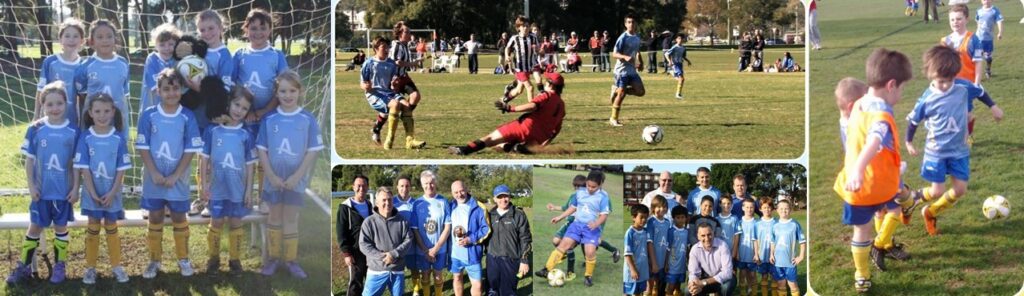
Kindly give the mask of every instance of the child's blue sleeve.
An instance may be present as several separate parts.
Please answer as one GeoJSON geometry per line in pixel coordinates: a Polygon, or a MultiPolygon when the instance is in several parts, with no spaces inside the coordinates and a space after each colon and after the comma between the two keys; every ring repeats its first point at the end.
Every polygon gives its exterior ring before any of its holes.
{"type": "Polygon", "coordinates": [[[255,139],[253,135],[247,133],[244,143],[245,146],[247,164],[255,164],[258,159],[257,153],[255,145],[255,139]]]}
{"type": "Polygon", "coordinates": [[[203,151],[203,141],[202,137],[199,132],[198,124],[194,115],[188,120],[186,125],[185,138],[186,142],[185,146],[184,153],[197,153],[203,151]]]}
{"type": "Polygon", "coordinates": [[[131,160],[131,155],[128,150],[127,141],[128,141],[125,137],[121,137],[119,141],[119,146],[118,146],[116,166],[118,171],[122,171],[130,169],[132,165],[131,160]]]}
{"type": "Polygon", "coordinates": [[[152,129],[150,121],[148,115],[147,117],[145,112],[139,118],[139,123],[137,126],[137,135],[136,139],[135,148],[141,150],[149,150],[150,146],[149,138],[149,134],[152,129]]]}
{"type": "Polygon", "coordinates": [[[89,169],[90,155],[88,152],[88,146],[85,140],[85,133],[78,138],[75,149],[75,154],[73,160],[73,167],[79,169],[89,169]]]}
{"type": "Polygon", "coordinates": [[[310,116],[308,132],[307,139],[307,148],[308,152],[323,150],[324,146],[319,126],[312,116],[310,116]]]}

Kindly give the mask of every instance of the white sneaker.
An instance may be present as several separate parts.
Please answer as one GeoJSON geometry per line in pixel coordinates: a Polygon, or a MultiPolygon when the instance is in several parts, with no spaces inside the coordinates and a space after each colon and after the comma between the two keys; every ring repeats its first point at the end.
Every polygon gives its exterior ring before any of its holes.
{"type": "Polygon", "coordinates": [[[145,270],[143,274],[143,278],[150,279],[155,278],[155,277],[160,270],[161,266],[161,263],[157,261],[151,261],[150,263],[145,270]]]}
{"type": "Polygon", "coordinates": [[[609,121],[610,125],[615,127],[619,127],[624,126],[618,120],[614,119],[609,119],[609,121]]]}
{"type": "Polygon", "coordinates": [[[95,284],[97,275],[96,269],[94,268],[88,268],[85,273],[82,280],[83,283],[89,285],[95,284]]]}
{"type": "Polygon", "coordinates": [[[118,283],[125,283],[129,281],[129,277],[126,272],[122,266],[117,266],[112,269],[112,270],[118,283]]]}
{"type": "Polygon", "coordinates": [[[205,203],[200,199],[195,199],[191,204],[190,209],[187,215],[192,216],[199,215],[205,207],[205,203]]]}
{"type": "Polygon", "coordinates": [[[181,271],[181,275],[185,277],[186,277],[190,276],[194,274],[194,270],[191,263],[189,259],[183,259],[178,261],[178,264],[181,271]]]}
{"type": "Polygon", "coordinates": [[[142,217],[143,219],[148,220],[149,215],[149,211],[145,209],[141,209],[142,217]]]}
{"type": "Polygon", "coordinates": [[[205,218],[209,218],[211,217],[211,213],[210,212],[209,207],[207,207],[203,209],[200,215],[205,218]]]}

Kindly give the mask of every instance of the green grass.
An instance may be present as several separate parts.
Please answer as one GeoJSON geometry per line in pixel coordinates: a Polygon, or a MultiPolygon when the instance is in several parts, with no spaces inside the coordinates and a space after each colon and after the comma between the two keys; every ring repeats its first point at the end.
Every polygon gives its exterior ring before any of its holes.
{"type": "MultiPolygon", "coordinates": [[[[1020,290],[1020,276],[1024,271],[1022,260],[1006,260],[1024,256],[1024,241],[1019,239],[1020,229],[1024,229],[1024,216],[1016,214],[1005,220],[989,222],[980,215],[981,203],[986,196],[1001,194],[1015,200],[1021,189],[1020,152],[1024,147],[1019,135],[1020,126],[1024,126],[1024,109],[1014,98],[1020,91],[1021,68],[1024,64],[1019,48],[1014,46],[1024,41],[1014,17],[1007,17],[1004,39],[996,42],[995,76],[982,83],[1008,115],[1002,123],[995,123],[986,107],[978,103],[975,142],[972,150],[969,192],[957,204],[939,218],[939,237],[928,237],[918,210],[910,225],[897,227],[896,240],[906,244],[913,257],[907,262],[887,261],[889,272],[880,272],[872,267],[873,286],[870,294],[879,295],[913,294],[928,295],[947,294],[1008,295],[1020,290]]],[[[811,54],[812,77],[811,88],[810,202],[811,266],[811,287],[823,295],[852,295],[853,269],[849,247],[851,228],[841,224],[842,202],[831,189],[843,158],[836,130],[837,113],[832,92],[837,81],[846,76],[864,78],[864,61],[874,48],[883,47],[902,51],[909,56],[917,76],[906,84],[901,102],[894,108],[901,137],[907,128],[905,118],[928,83],[920,73],[921,55],[941,37],[950,33],[945,6],[940,8],[940,22],[925,24],[920,17],[903,17],[903,1],[839,1],[820,2],[820,24],[825,49],[811,54]]],[[[909,167],[903,178],[908,185],[919,188],[929,185],[919,176],[921,156],[910,156],[904,149],[901,154],[909,167]]],[[[996,5],[1008,16],[1021,15],[1021,7],[1016,1],[997,1],[996,5]]],[[[926,131],[919,131],[914,143],[920,148],[926,131]]],[[[971,2],[972,15],[979,4],[971,2]]],[[[968,27],[972,31],[977,25],[971,20],[968,27]]]]}
{"type": "MultiPolygon", "coordinates": [[[[562,96],[567,110],[562,132],[552,144],[551,153],[525,156],[508,154],[487,150],[472,156],[479,158],[574,158],[597,159],[650,158],[719,158],[788,159],[797,157],[804,152],[804,73],[767,74],[735,72],[737,55],[724,50],[718,51],[692,49],[688,55],[694,66],[687,68],[686,100],[674,99],[675,81],[669,74],[642,74],[648,94],[644,97],[628,97],[624,102],[620,117],[625,127],[613,128],[608,125],[611,73],[592,73],[586,68],[583,73],[565,74],[566,87],[562,96]],[[648,124],[659,124],[665,131],[664,142],[654,147],[640,141],[641,130],[648,124]]],[[[516,119],[520,114],[502,114],[494,109],[492,103],[501,95],[503,87],[512,80],[511,76],[490,75],[497,62],[497,55],[481,55],[480,75],[466,75],[467,62],[453,74],[411,74],[424,97],[416,111],[417,137],[428,142],[427,150],[413,152],[402,149],[384,151],[369,140],[375,112],[369,108],[359,84],[359,74],[355,71],[342,71],[353,54],[344,52],[336,57],[336,147],[343,158],[364,159],[426,158],[452,158],[444,148],[453,145],[462,145],[489,133],[502,123],[516,119]]],[[[786,49],[774,49],[765,53],[767,61],[780,57],[786,49]]],[[[403,131],[399,128],[396,147],[401,148],[403,131]]],[[[793,50],[796,60],[803,60],[802,51],[793,50]]],[[[528,99],[519,97],[512,104],[523,104],[528,99]]],[[[583,55],[584,64],[590,62],[589,56],[583,55]]]]}
{"type": "MultiPolygon", "coordinates": [[[[537,270],[543,267],[554,246],[550,243],[554,234],[563,223],[551,224],[550,219],[559,213],[546,211],[546,204],[551,203],[561,207],[573,192],[571,179],[577,174],[585,174],[585,172],[550,168],[534,167],[534,205],[538,212],[531,221],[533,237],[534,259],[532,269],[537,270]]],[[[546,279],[537,279],[539,284],[535,285],[534,291],[537,295],[580,294],[605,295],[615,295],[621,293],[622,283],[621,268],[623,261],[614,264],[609,252],[598,247],[597,264],[593,280],[594,286],[588,287],[583,286],[584,258],[583,248],[578,246],[576,250],[576,279],[568,282],[562,288],[554,288],[548,285],[546,279]]],[[[609,193],[612,211],[605,223],[602,238],[621,250],[623,245],[624,229],[617,213],[623,211],[622,202],[623,176],[618,174],[608,174],[602,188],[609,193]]],[[[563,261],[556,266],[565,272],[567,263],[563,261]]]]}

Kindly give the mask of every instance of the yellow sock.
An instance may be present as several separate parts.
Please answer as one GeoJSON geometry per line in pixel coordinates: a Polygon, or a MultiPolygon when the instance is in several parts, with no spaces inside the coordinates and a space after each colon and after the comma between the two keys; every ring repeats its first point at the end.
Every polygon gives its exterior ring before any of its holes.
{"type": "Polygon", "coordinates": [[[793,290],[790,292],[791,296],[800,296],[800,293],[799,289],[795,289],[797,290],[793,290]]]}
{"type": "Polygon", "coordinates": [[[207,237],[209,257],[212,258],[220,258],[220,252],[221,232],[221,228],[210,225],[208,231],[207,237]]]}
{"type": "Polygon", "coordinates": [[[853,256],[853,260],[855,267],[855,279],[871,279],[871,274],[869,260],[870,249],[871,243],[869,242],[862,245],[864,246],[851,245],[851,251],[853,256]]]}
{"type": "Polygon", "coordinates": [[[388,113],[387,122],[387,133],[384,141],[386,146],[385,148],[390,148],[390,146],[393,142],[395,134],[397,130],[398,118],[397,110],[392,110],[388,113]]]}
{"type": "Polygon", "coordinates": [[[556,248],[551,253],[547,261],[546,262],[545,267],[549,270],[553,270],[560,261],[564,254],[556,248]]]}
{"type": "Polygon", "coordinates": [[[284,255],[284,262],[291,262],[295,261],[297,257],[298,247],[298,233],[292,233],[283,235],[284,255]]]}
{"type": "Polygon", "coordinates": [[[934,200],[934,197],[932,196],[930,187],[925,187],[921,189],[920,190],[922,194],[922,199],[925,201],[929,201],[929,202],[934,200]]]}
{"type": "Polygon", "coordinates": [[[237,227],[231,227],[229,234],[229,254],[230,260],[240,260],[241,250],[241,243],[244,232],[242,226],[237,227]]]}
{"type": "Polygon", "coordinates": [[[612,109],[611,119],[618,120],[620,111],[620,107],[617,107],[613,106],[612,109]]]}
{"type": "Polygon", "coordinates": [[[101,224],[97,223],[90,223],[87,225],[87,229],[85,241],[85,257],[86,261],[85,268],[95,268],[98,256],[99,242],[99,236],[101,224]]]}
{"type": "Polygon", "coordinates": [[[431,276],[425,271],[424,270],[421,274],[420,281],[420,285],[422,290],[423,296],[427,296],[430,295],[431,285],[431,276]]]}
{"type": "Polygon", "coordinates": [[[875,233],[880,233],[884,222],[884,216],[881,218],[879,218],[876,214],[873,218],[874,226],[875,233]]]}
{"type": "Polygon", "coordinates": [[[901,224],[899,216],[900,216],[900,212],[888,212],[882,220],[884,220],[880,230],[877,235],[874,242],[874,246],[879,248],[888,250],[893,247],[892,239],[895,231],[898,225],[901,224]]]}
{"type": "Polygon", "coordinates": [[[405,131],[407,138],[414,138],[415,134],[415,127],[414,118],[410,115],[406,115],[404,114],[400,117],[405,131]]]}
{"type": "Polygon", "coordinates": [[[281,257],[282,245],[281,247],[282,235],[282,230],[280,225],[268,225],[268,235],[269,241],[268,254],[270,258],[275,259],[280,259],[281,257]]]}
{"type": "Polygon", "coordinates": [[[954,205],[959,197],[955,196],[955,193],[953,189],[950,189],[945,193],[935,202],[929,206],[929,210],[934,218],[935,217],[942,212],[954,205]]]}
{"type": "Polygon", "coordinates": [[[188,259],[189,252],[188,251],[189,228],[187,222],[182,222],[180,223],[172,223],[173,227],[173,231],[175,252],[177,259],[188,259]]]}
{"type": "Polygon", "coordinates": [[[761,295],[764,296],[769,296],[770,292],[769,291],[769,286],[768,282],[764,279],[762,278],[760,285],[761,289],[761,295]]]}
{"type": "Polygon", "coordinates": [[[112,266],[120,266],[122,260],[121,241],[119,235],[118,227],[115,223],[114,225],[105,225],[104,227],[106,234],[106,239],[110,264],[112,266]]]}
{"type": "Polygon", "coordinates": [[[585,275],[586,277],[590,277],[593,275],[594,271],[596,268],[596,262],[597,264],[596,258],[594,259],[585,261],[585,275]]]}
{"type": "Polygon", "coordinates": [[[439,296],[443,295],[443,282],[436,282],[434,286],[434,288],[435,296],[439,296]]]}
{"type": "Polygon", "coordinates": [[[160,261],[162,254],[162,238],[163,224],[149,223],[149,231],[147,237],[147,241],[150,253],[150,261],[160,261]]]}
{"type": "Polygon", "coordinates": [[[778,296],[787,296],[787,290],[785,286],[786,285],[780,285],[778,289],[776,290],[778,296]]]}
{"type": "Polygon", "coordinates": [[[420,275],[419,271],[413,270],[411,270],[411,276],[410,280],[412,284],[412,289],[413,293],[419,295],[420,289],[420,282],[419,275],[420,275]]]}
{"type": "Polygon", "coordinates": [[[681,93],[682,85],[683,84],[679,83],[676,88],[676,93],[677,95],[681,93]]]}

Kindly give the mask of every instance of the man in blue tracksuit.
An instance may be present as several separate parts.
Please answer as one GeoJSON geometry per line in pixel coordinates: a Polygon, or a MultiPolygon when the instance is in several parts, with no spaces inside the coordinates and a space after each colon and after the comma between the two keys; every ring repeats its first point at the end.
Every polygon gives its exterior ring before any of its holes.
{"type": "Polygon", "coordinates": [[[462,180],[456,180],[451,184],[452,195],[456,202],[451,203],[451,218],[452,234],[450,238],[452,242],[450,271],[453,277],[453,289],[456,296],[463,296],[463,275],[464,271],[469,276],[471,284],[471,295],[476,296],[482,295],[482,274],[483,244],[490,234],[490,227],[484,204],[471,197],[462,180]]]}

